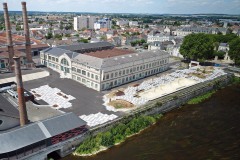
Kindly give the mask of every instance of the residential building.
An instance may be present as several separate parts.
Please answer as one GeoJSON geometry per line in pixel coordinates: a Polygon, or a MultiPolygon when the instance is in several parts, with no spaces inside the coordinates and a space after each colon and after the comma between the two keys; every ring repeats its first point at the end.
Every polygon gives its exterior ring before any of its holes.
{"type": "Polygon", "coordinates": [[[229,31],[227,28],[223,28],[219,27],[220,28],[203,27],[185,27],[183,28],[178,29],[175,31],[173,31],[173,35],[174,35],[178,36],[183,37],[190,34],[195,33],[199,33],[212,34],[216,34],[223,33],[221,34],[225,35],[230,32],[229,31]]]}
{"type": "Polygon", "coordinates": [[[145,52],[135,53],[131,50],[125,50],[113,48],[110,45],[103,50],[97,50],[100,48],[96,45],[103,46],[105,42],[100,43],[92,43],[87,45],[91,46],[96,49],[93,49],[90,48],[84,52],[79,48],[85,49],[86,44],[82,44],[78,46],[66,46],[51,48],[41,51],[41,60],[42,64],[59,72],[61,75],[74,80],[86,86],[95,90],[100,91],[109,89],[143,78],[162,72],[168,69],[169,58],[169,54],[164,51],[151,51],[145,52]],[[73,52],[73,47],[75,49],[73,52]]]}
{"type": "Polygon", "coordinates": [[[111,29],[112,25],[112,23],[111,19],[107,18],[103,18],[105,19],[98,20],[98,21],[94,23],[94,29],[96,30],[100,30],[102,28],[106,28],[111,29]]]}
{"type": "Polygon", "coordinates": [[[129,23],[129,21],[127,20],[118,20],[116,23],[116,25],[123,26],[130,24],[129,23]]]}
{"type": "Polygon", "coordinates": [[[89,29],[94,29],[94,24],[98,19],[97,17],[93,16],[77,16],[79,17],[74,17],[74,30],[80,30],[84,28],[89,29]]]}
{"type": "Polygon", "coordinates": [[[129,21],[129,26],[138,26],[138,21],[129,21]]]}

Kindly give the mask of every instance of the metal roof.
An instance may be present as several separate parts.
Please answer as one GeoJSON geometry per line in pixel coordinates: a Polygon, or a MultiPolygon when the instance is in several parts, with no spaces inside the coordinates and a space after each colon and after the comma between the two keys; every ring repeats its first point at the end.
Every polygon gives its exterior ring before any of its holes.
{"type": "Polygon", "coordinates": [[[13,130],[0,134],[0,143],[1,145],[0,154],[10,152],[30,145],[36,143],[53,136],[66,132],[70,130],[81,126],[86,125],[86,122],[81,119],[76,115],[73,113],[68,113],[48,119],[30,124],[22,127],[17,128],[13,130]]]}
{"type": "Polygon", "coordinates": [[[80,51],[86,49],[91,49],[103,47],[113,47],[113,45],[111,43],[107,42],[98,42],[96,43],[80,43],[75,45],[59,46],[57,47],[59,48],[71,51],[78,51],[82,52],[80,51]]]}
{"type": "Polygon", "coordinates": [[[107,58],[99,58],[88,55],[82,54],[80,54],[73,59],[73,61],[90,66],[97,69],[104,69],[106,72],[106,68],[114,68],[115,66],[124,64],[129,63],[133,63],[137,61],[146,60],[150,58],[155,58],[164,55],[170,55],[165,51],[160,50],[156,51],[149,51],[145,52],[133,53],[125,55],[123,55],[107,58]]]}

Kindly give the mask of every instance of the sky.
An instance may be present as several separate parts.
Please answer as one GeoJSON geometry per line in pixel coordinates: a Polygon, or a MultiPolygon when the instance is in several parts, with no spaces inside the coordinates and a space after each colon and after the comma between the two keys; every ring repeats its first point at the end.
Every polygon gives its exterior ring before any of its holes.
{"type": "MultiPolygon", "coordinates": [[[[164,14],[168,13],[169,14],[190,14],[207,13],[230,14],[240,14],[240,0],[26,0],[27,6],[28,11],[47,11],[70,12],[85,12],[108,13],[143,13],[164,14]]],[[[6,2],[8,3],[8,7],[10,11],[21,11],[21,0],[0,0],[1,3],[6,2]]]]}

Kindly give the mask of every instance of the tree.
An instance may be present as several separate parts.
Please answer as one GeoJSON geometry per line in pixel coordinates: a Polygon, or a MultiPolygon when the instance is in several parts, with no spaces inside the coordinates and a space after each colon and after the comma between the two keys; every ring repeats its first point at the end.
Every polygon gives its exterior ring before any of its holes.
{"type": "Polygon", "coordinates": [[[198,33],[200,34],[192,34],[188,35],[184,38],[183,43],[180,48],[180,53],[186,58],[194,60],[204,60],[213,57],[213,50],[214,48],[212,39],[207,35],[202,33],[198,33]]]}
{"type": "Polygon", "coordinates": [[[55,34],[54,38],[57,39],[62,40],[62,35],[58,34],[55,34]]]}
{"type": "Polygon", "coordinates": [[[80,38],[82,39],[78,40],[78,42],[87,43],[88,43],[88,39],[80,38]]]}
{"type": "Polygon", "coordinates": [[[230,42],[229,45],[230,50],[229,51],[229,55],[231,59],[233,59],[236,65],[240,65],[240,38],[236,38],[230,42]]]}
{"type": "Polygon", "coordinates": [[[109,132],[105,132],[102,136],[102,143],[100,143],[104,146],[110,146],[114,144],[114,140],[111,133],[108,131],[109,132]]]}
{"type": "Polygon", "coordinates": [[[45,37],[46,39],[50,39],[54,37],[53,36],[52,32],[48,32],[46,36],[45,37]]]}

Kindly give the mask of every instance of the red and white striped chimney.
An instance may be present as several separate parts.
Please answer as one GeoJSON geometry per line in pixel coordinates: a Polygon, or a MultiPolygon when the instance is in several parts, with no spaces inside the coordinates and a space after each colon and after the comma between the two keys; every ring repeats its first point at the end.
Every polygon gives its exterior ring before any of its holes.
{"type": "Polygon", "coordinates": [[[7,42],[9,57],[9,70],[11,71],[13,70],[13,66],[14,62],[13,61],[14,51],[12,37],[11,31],[11,27],[9,18],[8,9],[7,3],[3,3],[3,7],[4,13],[5,24],[6,32],[7,42]]]}
{"type": "Polygon", "coordinates": [[[29,32],[28,19],[26,6],[26,2],[21,2],[22,6],[22,14],[23,18],[24,30],[26,45],[26,54],[27,62],[28,64],[32,64],[33,63],[31,49],[30,35],[29,32]]]}

